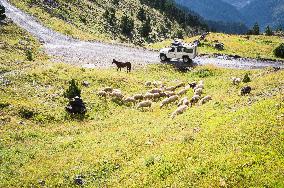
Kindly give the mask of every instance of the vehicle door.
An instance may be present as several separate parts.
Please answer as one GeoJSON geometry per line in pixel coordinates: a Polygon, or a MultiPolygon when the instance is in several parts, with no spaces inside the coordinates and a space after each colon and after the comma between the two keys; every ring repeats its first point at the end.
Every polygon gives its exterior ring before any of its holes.
{"type": "Polygon", "coordinates": [[[174,47],[172,47],[170,51],[169,49],[169,53],[167,54],[167,58],[175,58],[176,56],[176,48],[174,47]]]}
{"type": "Polygon", "coordinates": [[[183,54],[184,47],[179,46],[178,48],[177,46],[177,52],[175,58],[182,58],[183,54]]]}

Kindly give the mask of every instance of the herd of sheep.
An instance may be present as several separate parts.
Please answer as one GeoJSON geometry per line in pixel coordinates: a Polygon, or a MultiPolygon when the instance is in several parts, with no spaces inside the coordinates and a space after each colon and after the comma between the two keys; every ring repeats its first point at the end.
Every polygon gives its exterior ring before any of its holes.
{"type": "Polygon", "coordinates": [[[108,87],[104,88],[98,92],[98,96],[106,98],[106,97],[110,97],[113,99],[119,100],[126,104],[131,104],[136,105],[137,109],[151,108],[154,102],[160,102],[160,109],[168,105],[174,103],[178,104],[176,110],[172,113],[171,118],[173,118],[183,113],[190,107],[197,104],[202,105],[212,100],[212,96],[206,96],[202,98],[202,94],[204,89],[204,82],[202,81],[186,84],[182,82],[177,84],[174,86],[166,87],[166,85],[161,82],[156,81],[152,82],[149,81],[144,84],[148,88],[152,88],[144,94],[138,94],[131,96],[124,96],[121,90],[108,87]],[[193,89],[194,95],[190,99],[187,97],[181,97],[187,94],[190,89],[193,89]]]}

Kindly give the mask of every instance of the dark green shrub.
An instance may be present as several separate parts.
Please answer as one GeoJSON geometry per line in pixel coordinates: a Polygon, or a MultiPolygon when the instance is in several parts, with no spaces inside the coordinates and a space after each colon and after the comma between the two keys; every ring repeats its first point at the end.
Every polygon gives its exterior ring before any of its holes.
{"type": "Polygon", "coordinates": [[[273,32],[270,27],[270,26],[267,26],[265,30],[265,35],[270,36],[274,35],[273,34],[273,32]]]}
{"type": "Polygon", "coordinates": [[[20,118],[21,117],[27,119],[29,119],[33,117],[36,113],[32,110],[25,108],[21,108],[19,111],[20,118]]]}
{"type": "Polygon", "coordinates": [[[147,17],[146,14],[145,10],[142,8],[140,8],[138,14],[137,13],[137,18],[141,21],[145,21],[147,17]]]}
{"type": "Polygon", "coordinates": [[[0,109],[3,109],[9,106],[11,105],[8,103],[1,103],[0,101],[0,109]]]}
{"type": "Polygon", "coordinates": [[[152,30],[151,26],[151,22],[150,18],[147,18],[142,24],[142,26],[140,30],[141,36],[144,37],[149,37],[149,35],[152,30]]]}
{"type": "Polygon", "coordinates": [[[243,82],[246,83],[251,82],[251,80],[248,74],[247,72],[243,79],[243,82]]]}
{"type": "Polygon", "coordinates": [[[120,26],[122,34],[126,36],[131,36],[132,34],[132,32],[134,28],[134,23],[133,19],[130,18],[126,15],[124,15],[121,20],[121,24],[120,26]]]}
{"type": "Polygon", "coordinates": [[[81,91],[79,87],[78,88],[78,84],[73,78],[70,82],[69,80],[69,87],[64,93],[64,97],[69,99],[70,100],[76,97],[81,97],[81,91]]]}
{"type": "Polygon", "coordinates": [[[281,45],[279,46],[274,50],[274,54],[275,56],[280,58],[284,58],[284,43],[281,43],[283,44],[279,44],[281,45]]]}
{"type": "Polygon", "coordinates": [[[5,11],[5,7],[1,5],[0,6],[0,21],[4,20],[6,18],[5,11]]]}
{"type": "Polygon", "coordinates": [[[26,57],[28,61],[33,61],[34,57],[33,59],[33,54],[32,50],[26,50],[26,57]]]}
{"type": "Polygon", "coordinates": [[[211,77],[209,76],[214,76],[214,75],[213,71],[212,71],[208,69],[200,69],[202,70],[198,70],[197,72],[194,72],[194,75],[200,78],[211,77]]]}

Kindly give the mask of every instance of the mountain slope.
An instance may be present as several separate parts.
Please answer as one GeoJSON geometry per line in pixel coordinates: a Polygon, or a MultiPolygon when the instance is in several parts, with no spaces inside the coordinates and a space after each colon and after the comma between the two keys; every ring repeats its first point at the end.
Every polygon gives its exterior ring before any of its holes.
{"type": "Polygon", "coordinates": [[[218,21],[237,22],[241,22],[242,18],[240,14],[236,9],[235,7],[229,4],[224,2],[221,0],[176,0],[177,3],[187,7],[191,10],[195,11],[207,20],[218,21]]]}
{"type": "Polygon", "coordinates": [[[240,10],[243,15],[247,25],[251,26],[256,22],[258,22],[261,27],[263,28],[267,26],[268,25],[273,26],[275,27],[280,25],[284,26],[284,1],[282,0],[254,0],[248,5],[240,10]]]}
{"type": "MultiPolygon", "coordinates": [[[[44,24],[62,33],[81,39],[107,41],[115,40],[117,42],[128,42],[138,44],[140,45],[149,42],[158,41],[163,38],[167,38],[179,36],[182,34],[189,34],[194,32],[203,30],[206,26],[200,22],[198,17],[194,16],[189,13],[177,8],[172,1],[166,1],[169,9],[162,10],[160,7],[154,7],[146,1],[142,3],[138,0],[111,0],[113,1],[101,0],[92,1],[86,0],[74,0],[70,1],[66,0],[32,0],[34,1],[26,0],[21,1],[15,0],[10,1],[20,8],[40,19],[44,24]],[[168,17],[171,13],[167,10],[175,11],[179,16],[173,17],[168,17]],[[145,19],[146,17],[150,18],[150,21],[146,23],[145,19]],[[144,29],[144,34],[147,36],[143,36],[141,30],[144,29]],[[142,17],[143,19],[138,19],[142,17]]],[[[151,1],[155,3],[159,1],[151,1]]],[[[161,2],[161,6],[165,5],[161,2]]]]}
{"type": "Polygon", "coordinates": [[[238,9],[240,9],[244,7],[249,4],[252,0],[222,0],[225,2],[234,6],[238,9]]]}

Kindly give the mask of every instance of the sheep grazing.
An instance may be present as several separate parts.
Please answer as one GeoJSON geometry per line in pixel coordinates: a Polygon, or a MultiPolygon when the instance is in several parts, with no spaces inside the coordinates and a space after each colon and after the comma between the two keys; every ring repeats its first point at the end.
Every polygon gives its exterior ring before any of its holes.
{"type": "Polygon", "coordinates": [[[137,94],[132,97],[136,100],[143,100],[144,98],[145,97],[141,94],[137,94]]]}
{"type": "Polygon", "coordinates": [[[154,94],[152,93],[148,93],[148,92],[144,95],[144,99],[150,100],[154,98],[154,94]]]}
{"type": "Polygon", "coordinates": [[[211,99],[212,101],[212,97],[211,96],[207,96],[203,98],[199,101],[199,104],[200,106],[210,101],[211,99]]]}
{"type": "Polygon", "coordinates": [[[166,96],[169,97],[176,95],[176,93],[172,91],[168,91],[170,92],[165,92],[166,96]]]}
{"type": "Polygon", "coordinates": [[[153,94],[156,93],[161,93],[163,91],[161,89],[155,88],[151,90],[148,92],[153,94]]]}
{"type": "Polygon", "coordinates": [[[149,87],[153,84],[152,83],[151,81],[147,81],[145,84],[146,87],[149,87]]]}
{"type": "Polygon", "coordinates": [[[122,93],[114,90],[113,91],[110,95],[111,96],[114,98],[119,99],[123,99],[123,97],[124,97],[122,93]]]}
{"type": "Polygon", "coordinates": [[[190,83],[188,84],[190,88],[194,89],[197,85],[197,83],[195,82],[190,83]]]}
{"type": "Polygon", "coordinates": [[[113,89],[112,93],[113,92],[117,93],[121,93],[123,92],[119,89],[113,89]]]}
{"type": "Polygon", "coordinates": [[[239,78],[233,77],[231,80],[233,85],[239,85],[241,82],[241,78],[239,78]]]}
{"type": "Polygon", "coordinates": [[[174,102],[178,100],[179,97],[177,95],[173,95],[175,96],[172,96],[163,100],[161,103],[160,108],[161,108],[165,105],[167,105],[174,102]]]}
{"type": "Polygon", "coordinates": [[[252,89],[250,86],[246,86],[241,89],[241,94],[242,96],[247,94],[251,94],[250,93],[252,89]]]}
{"type": "Polygon", "coordinates": [[[154,87],[159,87],[157,86],[162,85],[162,82],[160,81],[154,81],[153,84],[154,87]]]}
{"type": "Polygon", "coordinates": [[[124,98],[123,101],[125,103],[136,103],[136,99],[135,101],[134,97],[126,97],[128,98],[124,98]]]}
{"type": "Polygon", "coordinates": [[[200,97],[203,91],[203,89],[201,88],[199,88],[195,90],[194,95],[199,95],[200,97]]]}
{"type": "Polygon", "coordinates": [[[188,97],[185,97],[183,98],[179,101],[178,106],[185,105],[187,105],[187,107],[190,103],[188,99],[188,97]]]}
{"type": "Polygon", "coordinates": [[[150,107],[149,108],[152,106],[152,102],[148,100],[147,101],[143,101],[139,103],[138,102],[137,109],[142,108],[150,107]]]}
{"type": "Polygon", "coordinates": [[[182,82],[180,83],[179,84],[175,86],[175,89],[182,87],[185,87],[185,83],[182,82]]]}
{"type": "Polygon", "coordinates": [[[192,106],[198,102],[200,98],[200,96],[199,95],[195,95],[191,98],[190,102],[191,106],[192,106]]]}
{"type": "Polygon", "coordinates": [[[164,90],[169,91],[175,91],[176,87],[175,86],[171,86],[169,87],[168,87],[164,90]]]}
{"type": "Polygon", "coordinates": [[[166,92],[161,92],[160,95],[160,97],[167,97],[167,96],[166,92]]]}
{"type": "Polygon", "coordinates": [[[199,82],[199,84],[195,86],[194,91],[196,91],[198,89],[204,89],[204,84],[200,84],[199,82]]]}
{"type": "Polygon", "coordinates": [[[109,93],[113,92],[113,88],[109,87],[107,87],[102,90],[106,92],[109,93]]]}
{"type": "Polygon", "coordinates": [[[100,91],[96,94],[101,97],[106,97],[107,96],[107,92],[103,91],[100,91]]]}
{"type": "Polygon", "coordinates": [[[184,113],[188,108],[188,106],[186,105],[182,105],[176,109],[172,114],[171,117],[172,119],[176,117],[176,116],[184,113]]]}
{"type": "Polygon", "coordinates": [[[153,99],[156,100],[160,98],[162,96],[158,93],[154,93],[153,99]]]}
{"type": "Polygon", "coordinates": [[[179,95],[183,95],[187,93],[188,89],[186,88],[181,90],[176,94],[179,95]]]}

